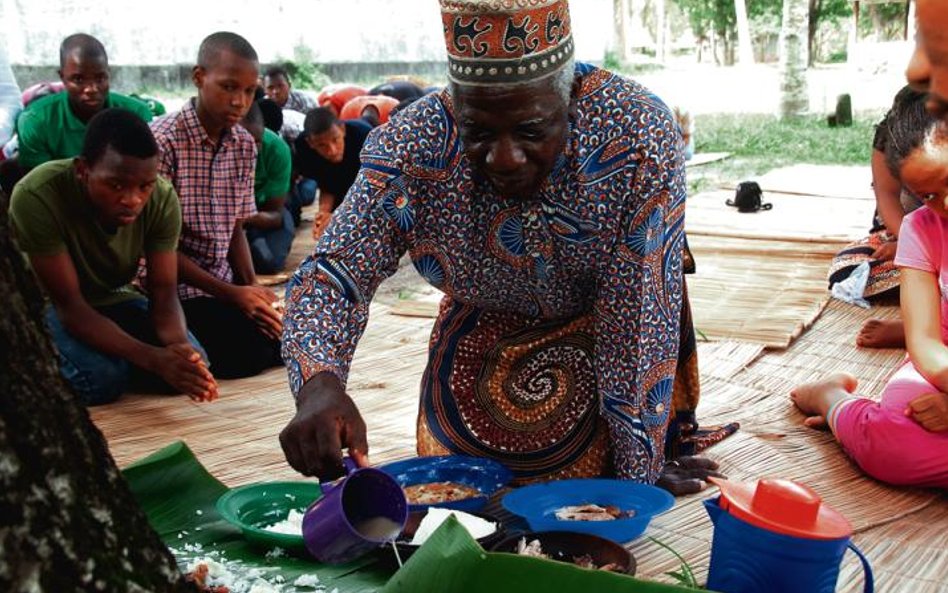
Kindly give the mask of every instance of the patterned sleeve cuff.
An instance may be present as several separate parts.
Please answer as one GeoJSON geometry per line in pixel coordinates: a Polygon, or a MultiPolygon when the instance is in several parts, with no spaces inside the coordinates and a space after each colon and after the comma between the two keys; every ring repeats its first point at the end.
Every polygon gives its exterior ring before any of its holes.
{"type": "Polygon", "coordinates": [[[288,373],[289,386],[294,399],[298,400],[299,394],[303,386],[317,374],[325,372],[331,373],[337,377],[344,386],[347,382],[348,368],[344,366],[330,362],[317,360],[309,355],[299,347],[299,345],[291,340],[284,338],[282,352],[283,359],[288,373]]]}

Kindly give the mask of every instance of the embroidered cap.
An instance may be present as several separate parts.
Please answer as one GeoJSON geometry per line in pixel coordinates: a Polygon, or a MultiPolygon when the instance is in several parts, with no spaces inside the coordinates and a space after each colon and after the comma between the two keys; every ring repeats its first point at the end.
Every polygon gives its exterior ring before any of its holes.
{"type": "Polygon", "coordinates": [[[449,78],[458,84],[491,85],[526,82],[544,78],[556,72],[572,57],[574,48],[567,0],[440,0],[449,65],[449,78]]]}

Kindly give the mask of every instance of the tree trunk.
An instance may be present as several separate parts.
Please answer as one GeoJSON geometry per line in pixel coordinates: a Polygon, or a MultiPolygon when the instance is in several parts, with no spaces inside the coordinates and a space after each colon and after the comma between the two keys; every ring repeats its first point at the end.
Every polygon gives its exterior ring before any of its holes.
{"type": "Polygon", "coordinates": [[[806,114],[809,110],[807,84],[807,62],[808,0],[784,0],[782,26],[780,40],[780,64],[781,94],[779,112],[781,119],[797,118],[806,114]]]}
{"type": "Polygon", "coordinates": [[[754,64],[753,50],[748,18],[745,0],[734,0],[736,15],[738,42],[738,60],[740,64],[745,66],[754,64]]]}
{"type": "Polygon", "coordinates": [[[714,59],[714,66],[721,66],[721,61],[718,55],[718,35],[717,31],[711,31],[711,54],[714,59]]]}
{"type": "Polygon", "coordinates": [[[623,63],[627,63],[631,61],[630,17],[629,0],[613,0],[615,31],[614,29],[615,41],[615,47],[616,57],[623,63]]]}
{"type": "Polygon", "coordinates": [[[724,57],[723,58],[723,63],[727,66],[733,66],[735,62],[733,43],[727,31],[721,32],[721,38],[723,46],[724,57]]]}
{"type": "Polygon", "coordinates": [[[870,4],[867,6],[872,22],[872,37],[876,40],[882,40],[885,36],[885,21],[879,5],[875,4],[870,4]]]}
{"type": "Polygon", "coordinates": [[[823,0],[809,0],[808,21],[808,39],[807,43],[808,53],[808,67],[812,67],[815,63],[816,57],[816,37],[822,13],[823,0]]]}
{"type": "Polygon", "coordinates": [[[2,349],[0,356],[0,592],[144,591],[155,592],[196,591],[179,573],[174,558],[148,523],[116,466],[103,437],[59,375],[53,348],[42,321],[43,296],[10,237],[6,200],[0,194],[0,300],[5,306],[0,322],[2,349]]]}
{"type": "Polygon", "coordinates": [[[666,14],[666,0],[655,0],[656,19],[656,32],[655,36],[656,44],[656,59],[658,63],[663,64],[666,62],[667,29],[666,14]]]}

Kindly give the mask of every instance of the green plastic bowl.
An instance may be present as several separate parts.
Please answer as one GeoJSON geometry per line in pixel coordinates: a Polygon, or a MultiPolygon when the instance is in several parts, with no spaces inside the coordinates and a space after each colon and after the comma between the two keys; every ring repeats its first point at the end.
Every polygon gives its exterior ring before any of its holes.
{"type": "Polygon", "coordinates": [[[292,553],[305,553],[305,546],[302,534],[296,535],[284,534],[263,530],[264,526],[271,525],[285,519],[291,510],[304,511],[323,494],[318,482],[282,481],[256,483],[232,489],[221,496],[217,501],[216,508],[224,520],[239,528],[248,542],[262,548],[281,548],[292,553]]]}

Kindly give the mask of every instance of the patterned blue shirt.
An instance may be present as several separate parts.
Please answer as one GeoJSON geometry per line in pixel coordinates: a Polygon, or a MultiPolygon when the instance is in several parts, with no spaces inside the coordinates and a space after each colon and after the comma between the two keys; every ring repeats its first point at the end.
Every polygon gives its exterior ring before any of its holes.
{"type": "Polygon", "coordinates": [[[616,472],[621,477],[653,483],[660,474],[679,342],[685,202],[684,167],[679,129],[669,109],[655,96],[636,83],[591,66],[576,65],[583,79],[567,143],[545,187],[531,201],[504,199],[486,181],[478,177],[463,152],[451,98],[446,92],[426,96],[371,134],[362,153],[362,170],[313,254],[301,266],[288,287],[283,352],[294,394],[314,374],[328,370],[345,381],[354,351],[368,319],[369,304],[379,283],[397,270],[399,258],[407,251],[422,277],[457,301],[484,309],[510,311],[548,319],[572,317],[592,311],[598,324],[595,363],[601,411],[609,426],[616,472]]]}

